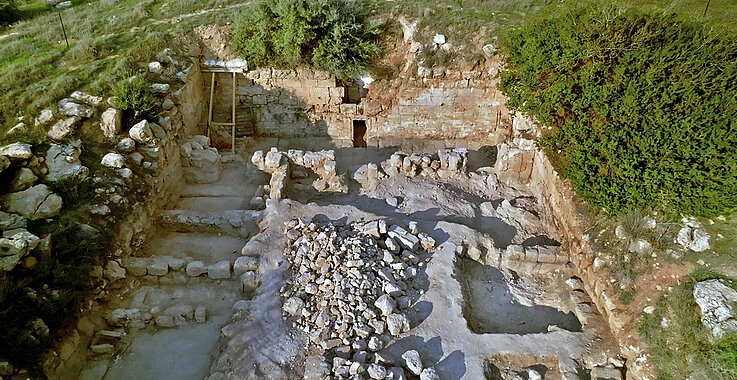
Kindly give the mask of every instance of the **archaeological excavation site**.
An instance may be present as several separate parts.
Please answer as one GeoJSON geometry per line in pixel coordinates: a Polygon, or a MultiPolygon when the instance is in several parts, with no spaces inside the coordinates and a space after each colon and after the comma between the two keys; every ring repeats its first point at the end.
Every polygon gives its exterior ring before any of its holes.
{"type": "MultiPolygon", "coordinates": [[[[600,380],[649,379],[734,379],[719,356],[688,356],[694,372],[677,377],[661,350],[687,348],[662,331],[681,331],[679,310],[686,310],[700,331],[684,337],[722,347],[737,330],[737,290],[730,278],[737,270],[706,255],[734,236],[716,228],[734,219],[677,218],[653,208],[621,214],[617,207],[631,207],[612,198],[610,207],[597,202],[572,166],[575,157],[549,154],[571,148],[550,140],[551,125],[571,117],[577,105],[565,106],[551,120],[531,111],[539,98],[521,99],[513,89],[525,80],[513,49],[500,50],[496,37],[470,36],[479,51],[471,59],[442,62],[466,44],[394,10],[383,21],[381,42],[365,47],[358,39],[340,47],[342,54],[376,54],[374,68],[321,64],[315,59],[338,54],[316,41],[312,61],[281,61],[256,54],[261,50],[288,58],[290,48],[248,39],[261,24],[242,21],[219,23],[212,18],[244,7],[236,1],[168,18],[155,19],[167,6],[151,0],[144,10],[163,29],[182,23],[186,32],[167,34],[162,43],[139,42],[141,62],[113,63],[115,70],[133,70],[109,92],[90,90],[96,83],[67,92],[30,117],[19,116],[0,144],[0,287],[1,315],[0,380],[32,378],[102,380],[136,379],[227,380],[243,379],[600,380]]],[[[58,17],[85,9],[74,1],[58,17]]],[[[90,9],[101,12],[115,2],[102,2],[90,9]]],[[[260,5],[251,13],[276,12],[272,7],[260,5]]],[[[617,169],[596,169],[603,179],[617,169]]],[[[618,189],[645,194],[635,185],[618,189]]]]}

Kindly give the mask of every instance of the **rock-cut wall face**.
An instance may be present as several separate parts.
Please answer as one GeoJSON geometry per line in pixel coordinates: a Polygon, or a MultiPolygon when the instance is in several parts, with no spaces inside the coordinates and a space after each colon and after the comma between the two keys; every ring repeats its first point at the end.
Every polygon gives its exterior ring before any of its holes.
{"type": "MultiPolygon", "coordinates": [[[[354,146],[355,128],[366,128],[361,137],[371,146],[398,145],[407,140],[470,140],[496,144],[510,135],[511,121],[503,96],[497,88],[496,70],[446,71],[442,77],[435,78],[411,77],[392,89],[385,90],[378,86],[368,86],[368,96],[360,100],[346,94],[357,89],[347,88],[333,76],[325,72],[308,69],[285,70],[259,69],[236,75],[236,119],[238,134],[280,137],[323,137],[332,139],[338,146],[354,146]],[[382,93],[372,97],[372,92],[382,93]]],[[[233,81],[231,74],[217,74],[213,107],[214,120],[221,122],[231,120],[233,81]]],[[[212,80],[210,74],[203,74],[207,94],[212,80]]]]}

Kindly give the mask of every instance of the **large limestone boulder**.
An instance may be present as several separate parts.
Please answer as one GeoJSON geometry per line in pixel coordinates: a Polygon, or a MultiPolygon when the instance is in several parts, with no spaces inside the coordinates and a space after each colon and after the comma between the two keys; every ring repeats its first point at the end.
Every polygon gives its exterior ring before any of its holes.
{"type": "Polygon", "coordinates": [[[81,91],[74,91],[69,97],[76,102],[90,105],[96,107],[102,102],[103,98],[98,96],[94,96],[81,91]]]}
{"type": "Polygon", "coordinates": [[[700,282],[694,285],[693,295],[696,302],[699,306],[701,311],[701,322],[711,331],[713,336],[717,339],[723,337],[725,333],[732,332],[737,332],[737,290],[726,284],[723,280],[717,279],[713,279],[700,282]]]}
{"type": "Polygon", "coordinates": [[[62,198],[56,194],[44,184],[40,184],[23,191],[7,194],[0,198],[0,202],[7,212],[19,214],[34,220],[52,217],[59,214],[62,206],[62,198]]]}
{"type": "Polygon", "coordinates": [[[89,174],[89,169],[81,164],[80,159],[82,143],[78,140],[65,145],[52,144],[47,152],[46,158],[46,162],[48,169],[48,173],[45,179],[50,182],[55,182],[70,178],[84,178],[89,174]]]}
{"type": "Polygon", "coordinates": [[[113,108],[109,108],[102,113],[100,127],[105,137],[112,140],[121,131],[122,113],[120,110],[113,108]]]}
{"type": "Polygon", "coordinates": [[[20,143],[15,142],[11,144],[0,147],[0,156],[5,156],[10,159],[28,159],[33,155],[30,144],[20,143]]]}
{"type": "Polygon", "coordinates": [[[17,229],[13,230],[5,231],[0,239],[0,272],[6,272],[11,270],[20,263],[21,259],[33,250],[38,244],[40,239],[24,229],[17,229]]]}

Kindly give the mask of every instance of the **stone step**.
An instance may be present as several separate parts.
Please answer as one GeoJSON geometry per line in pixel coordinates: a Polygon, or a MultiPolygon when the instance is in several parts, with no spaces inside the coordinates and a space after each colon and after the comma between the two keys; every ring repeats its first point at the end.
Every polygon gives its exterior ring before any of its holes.
{"type": "Polygon", "coordinates": [[[175,209],[173,210],[163,210],[158,212],[157,219],[161,226],[170,231],[181,232],[217,233],[226,235],[237,236],[244,238],[255,235],[258,231],[258,227],[257,222],[261,216],[260,211],[248,210],[227,210],[217,211],[187,210],[175,209]]]}
{"type": "Polygon", "coordinates": [[[189,197],[185,198],[181,198],[176,205],[177,209],[190,210],[211,210],[215,211],[232,210],[243,210],[249,208],[249,200],[244,197],[189,197]]]}
{"type": "Polygon", "coordinates": [[[240,237],[227,235],[218,236],[217,234],[199,233],[185,233],[160,230],[153,239],[149,240],[147,246],[144,256],[154,257],[162,255],[166,255],[181,259],[189,258],[205,262],[214,262],[233,259],[239,256],[246,241],[240,237]]]}
{"type": "Polygon", "coordinates": [[[192,197],[238,197],[247,195],[244,192],[242,187],[224,185],[208,184],[187,184],[184,188],[179,196],[183,198],[192,197]]]}

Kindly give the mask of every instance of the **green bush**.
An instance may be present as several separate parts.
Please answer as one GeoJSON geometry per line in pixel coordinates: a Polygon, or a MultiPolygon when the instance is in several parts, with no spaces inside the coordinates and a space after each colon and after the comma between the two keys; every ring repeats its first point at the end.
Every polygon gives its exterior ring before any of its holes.
{"type": "Polygon", "coordinates": [[[368,22],[363,4],[359,1],[331,0],[264,0],[253,8],[237,17],[233,34],[233,45],[236,52],[248,60],[249,65],[257,67],[268,66],[292,68],[302,64],[308,64],[328,71],[342,79],[349,79],[365,69],[365,65],[378,56],[380,51],[377,41],[378,28],[368,22]]]}
{"type": "Polygon", "coordinates": [[[507,35],[503,44],[508,69],[502,76],[502,89],[509,97],[510,107],[534,116],[542,124],[552,128],[539,141],[563,175],[571,180],[578,193],[591,202],[615,214],[637,208],[655,208],[701,216],[711,216],[730,211],[737,206],[737,89],[737,40],[732,36],[716,36],[703,26],[663,14],[639,14],[629,11],[597,10],[589,9],[568,12],[549,19],[535,21],[507,35]]]}
{"type": "Polygon", "coordinates": [[[4,24],[13,22],[18,19],[18,8],[16,0],[0,0],[0,24],[4,24]]]}
{"type": "Polygon", "coordinates": [[[122,110],[124,117],[130,121],[136,122],[145,119],[151,119],[156,115],[157,107],[156,101],[150,91],[150,84],[139,76],[135,78],[121,81],[113,90],[116,107],[122,110]]]}

